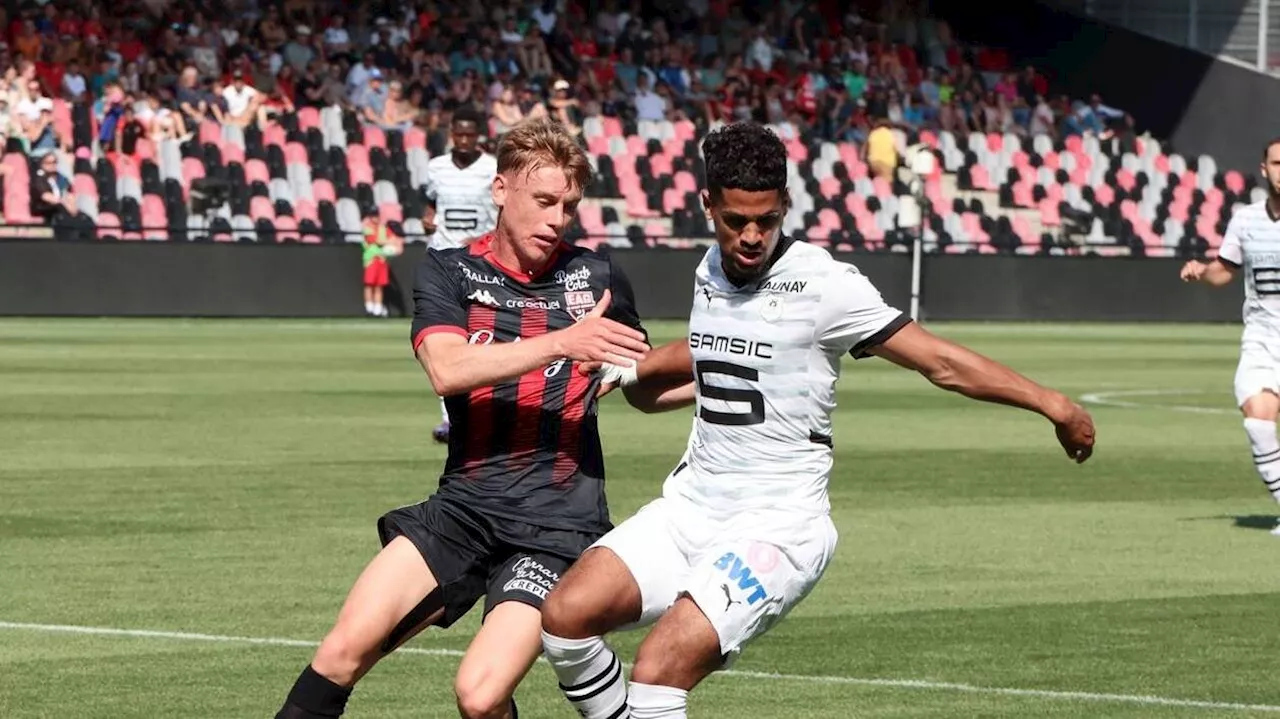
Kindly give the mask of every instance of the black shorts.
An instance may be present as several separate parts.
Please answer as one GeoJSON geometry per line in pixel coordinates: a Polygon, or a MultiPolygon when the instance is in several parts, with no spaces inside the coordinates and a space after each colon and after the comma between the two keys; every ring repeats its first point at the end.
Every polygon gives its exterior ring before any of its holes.
{"type": "Polygon", "coordinates": [[[379,518],[377,526],[381,543],[385,546],[397,536],[405,536],[419,549],[443,593],[444,613],[437,626],[448,627],[467,613],[481,596],[486,596],[484,611],[485,616],[498,604],[507,601],[517,601],[539,608],[559,579],[578,556],[601,536],[597,533],[545,528],[487,514],[482,508],[458,498],[437,494],[418,504],[395,509],[379,518]]]}

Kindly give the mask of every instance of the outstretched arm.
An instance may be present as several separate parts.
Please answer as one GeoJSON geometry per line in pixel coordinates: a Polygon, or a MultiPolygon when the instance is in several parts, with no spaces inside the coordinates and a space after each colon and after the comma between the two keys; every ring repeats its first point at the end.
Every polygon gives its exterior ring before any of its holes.
{"type": "Polygon", "coordinates": [[[687,339],[680,339],[650,351],[645,359],[633,367],[596,363],[583,363],[578,366],[578,371],[585,375],[598,371],[604,372],[597,396],[602,397],[620,386],[630,406],[646,413],[655,413],[679,409],[695,402],[696,388],[693,380],[692,359],[687,339]]]}
{"type": "Polygon", "coordinates": [[[688,406],[695,401],[695,388],[693,377],[692,358],[687,339],[681,339],[662,346],[650,352],[647,358],[636,366],[636,383],[623,387],[624,395],[631,406],[643,412],[650,413],[669,411],[688,406]]]}
{"type": "Polygon", "coordinates": [[[1208,262],[1203,262],[1195,260],[1188,261],[1182,268],[1180,274],[1181,279],[1186,282],[1200,282],[1215,287],[1220,287],[1229,284],[1234,278],[1239,266],[1219,258],[1208,262]]]}
{"type": "Polygon", "coordinates": [[[423,339],[416,348],[416,354],[436,393],[441,396],[455,395],[517,377],[563,357],[578,361],[598,362],[607,359],[615,361],[633,361],[643,358],[648,347],[641,332],[604,317],[611,300],[610,291],[606,289],[602,298],[590,313],[570,327],[517,343],[470,344],[463,330],[445,325],[442,331],[424,330],[423,339]]]}
{"type": "Polygon", "coordinates": [[[884,342],[870,349],[870,353],[920,373],[936,386],[974,399],[1013,406],[1038,413],[1050,420],[1055,426],[1058,439],[1069,457],[1081,464],[1091,456],[1095,438],[1095,429],[1089,413],[1060,392],[1041,386],[1007,367],[955,343],[942,339],[913,323],[903,327],[884,342]]]}

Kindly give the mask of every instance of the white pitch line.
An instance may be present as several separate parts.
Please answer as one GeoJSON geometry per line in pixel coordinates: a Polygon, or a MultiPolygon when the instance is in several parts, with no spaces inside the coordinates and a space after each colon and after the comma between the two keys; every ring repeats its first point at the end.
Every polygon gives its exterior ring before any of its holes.
{"type": "Polygon", "coordinates": [[[1173,405],[1144,403],[1128,401],[1119,398],[1132,397],[1165,397],[1192,394],[1206,394],[1202,392],[1191,392],[1183,390],[1149,389],[1147,390],[1129,390],[1089,393],[1082,395],[1080,399],[1082,403],[1123,408],[1142,409],[1159,409],[1202,414],[1217,414],[1232,415],[1237,414],[1239,410],[1178,404],[1173,405]]]}
{"type": "MultiPolygon", "coordinates": [[[[724,670],[716,675],[764,680],[953,692],[1078,701],[1119,703],[1169,707],[1280,713],[1280,705],[1251,704],[1184,699],[1147,695],[1116,694],[1073,691],[1008,688],[923,680],[787,674],[744,670],[724,670]]],[[[319,643],[314,641],[267,637],[248,637],[199,633],[0,621],[0,630],[14,630],[188,641],[294,647],[315,647],[319,643]]],[[[459,650],[403,647],[397,653],[460,658],[464,654],[459,650]]]]}

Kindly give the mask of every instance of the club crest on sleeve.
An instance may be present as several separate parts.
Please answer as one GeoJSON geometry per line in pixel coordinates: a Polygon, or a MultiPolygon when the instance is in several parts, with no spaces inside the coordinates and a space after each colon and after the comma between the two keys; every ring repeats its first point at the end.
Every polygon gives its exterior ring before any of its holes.
{"type": "Polygon", "coordinates": [[[769,322],[775,322],[781,318],[783,311],[783,301],[781,297],[775,296],[766,298],[761,308],[761,314],[762,318],[769,322]]]}
{"type": "Polygon", "coordinates": [[[566,308],[570,315],[576,320],[580,319],[590,312],[597,302],[593,292],[589,290],[581,291],[565,291],[565,300],[566,308]]]}

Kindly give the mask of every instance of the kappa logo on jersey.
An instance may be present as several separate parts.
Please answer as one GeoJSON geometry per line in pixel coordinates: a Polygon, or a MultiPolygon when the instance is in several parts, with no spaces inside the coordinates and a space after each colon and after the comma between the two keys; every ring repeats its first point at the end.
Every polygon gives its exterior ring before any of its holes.
{"type": "Polygon", "coordinates": [[[589,285],[590,272],[590,268],[586,266],[582,266],[575,270],[571,271],[560,270],[555,273],[555,281],[563,286],[566,291],[579,291],[588,289],[589,285]]]}
{"type": "Polygon", "coordinates": [[[565,291],[565,297],[566,309],[575,320],[580,319],[590,312],[596,303],[594,295],[589,289],[584,291],[565,291]]]}
{"type": "Polygon", "coordinates": [[[467,279],[473,283],[504,286],[506,282],[502,277],[484,274],[476,271],[459,261],[458,265],[462,270],[467,279]]]}
{"type": "MultiPolygon", "coordinates": [[[[747,605],[753,605],[768,597],[768,593],[758,579],[754,576],[751,568],[739,557],[733,552],[727,552],[713,564],[715,569],[727,572],[730,582],[736,582],[738,589],[744,592],[750,592],[746,598],[747,605]]],[[[726,584],[726,594],[728,594],[728,589],[726,584]]]]}
{"type": "MultiPolygon", "coordinates": [[[[466,298],[475,303],[497,308],[501,306],[497,299],[487,290],[483,289],[477,289],[466,298]]],[[[512,306],[509,302],[507,306],[512,306]]]]}
{"type": "Polygon", "coordinates": [[[756,291],[768,292],[803,293],[807,285],[807,281],[794,280],[792,281],[767,281],[761,284],[756,291]]]}
{"type": "Polygon", "coordinates": [[[468,339],[468,343],[474,345],[490,345],[494,340],[494,332],[489,329],[481,329],[471,334],[468,339]]]}
{"type": "Polygon", "coordinates": [[[532,309],[555,310],[562,308],[560,302],[556,300],[547,300],[540,298],[516,298],[507,300],[505,307],[515,309],[532,309]]]}

